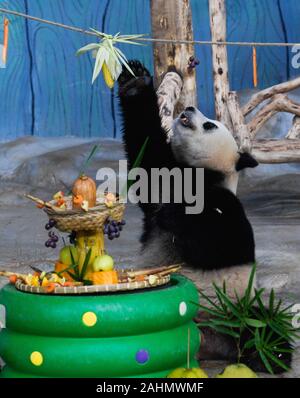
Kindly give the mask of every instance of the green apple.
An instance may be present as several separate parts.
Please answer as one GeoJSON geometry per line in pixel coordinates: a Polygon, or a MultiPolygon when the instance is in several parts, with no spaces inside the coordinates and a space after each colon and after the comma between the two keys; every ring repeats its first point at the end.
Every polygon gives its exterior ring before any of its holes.
{"type": "Polygon", "coordinates": [[[77,248],[74,246],[66,246],[62,248],[60,252],[59,257],[60,262],[68,266],[72,265],[72,260],[71,251],[75,262],[76,263],[77,263],[79,258],[77,248]]]}
{"type": "Polygon", "coordinates": [[[108,255],[104,254],[106,255],[97,256],[94,261],[93,264],[93,268],[94,272],[103,271],[109,271],[113,269],[114,267],[114,261],[112,257],[108,255]]]}
{"type": "Polygon", "coordinates": [[[240,364],[235,364],[227,366],[223,371],[222,373],[217,375],[216,377],[219,378],[256,378],[258,377],[250,368],[243,364],[239,363],[240,364]]]}

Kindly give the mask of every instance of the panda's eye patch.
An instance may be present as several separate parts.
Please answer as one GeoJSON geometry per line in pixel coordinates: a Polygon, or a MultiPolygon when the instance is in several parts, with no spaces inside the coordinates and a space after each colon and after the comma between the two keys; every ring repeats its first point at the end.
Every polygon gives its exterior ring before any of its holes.
{"type": "Polygon", "coordinates": [[[195,112],[195,108],[191,106],[190,107],[186,107],[185,110],[186,111],[195,112]]]}
{"type": "Polygon", "coordinates": [[[217,127],[215,124],[209,121],[208,121],[203,124],[203,128],[206,130],[216,129],[217,127]]]}

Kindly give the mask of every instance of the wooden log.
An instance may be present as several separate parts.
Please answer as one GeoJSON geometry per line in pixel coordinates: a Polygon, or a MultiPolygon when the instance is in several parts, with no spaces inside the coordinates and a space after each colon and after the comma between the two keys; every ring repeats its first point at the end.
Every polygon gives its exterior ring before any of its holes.
{"type": "Polygon", "coordinates": [[[169,141],[172,134],[172,124],[174,119],[174,115],[175,107],[180,97],[182,91],[183,85],[183,81],[181,77],[178,73],[172,72],[168,72],[164,77],[157,91],[159,109],[160,111],[161,123],[167,135],[167,141],[169,141]]]}
{"type": "Polygon", "coordinates": [[[294,116],[292,126],[288,132],[285,138],[288,139],[295,139],[300,138],[300,117],[298,116],[294,116]]]}
{"type": "Polygon", "coordinates": [[[262,126],[264,124],[274,115],[278,112],[286,112],[294,114],[300,117],[300,105],[283,94],[275,94],[272,98],[267,104],[267,105],[257,112],[257,113],[249,123],[248,125],[250,132],[251,136],[254,137],[258,131],[262,126]]]}
{"type": "Polygon", "coordinates": [[[236,92],[232,91],[228,93],[228,98],[227,103],[233,127],[234,136],[237,141],[240,151],[245,152],[251,152],[251,142],[250,133],[248,127],[245,123],[244,118],[239,105],[238,97],[236,92]]]}
{"type": "Polygon", "coordinates": [[[242,112],[244,116],[248,115],[252,110],[256,108],[259,104],[277,94],[287,93],[288,92],[300,87],[300,77],[297,78],[277,85],[272,86],[261,91],[253,95],[248,103],[242,107],[242,112]]]}
{"type": "MultiPolygon", "coordinates": [[[[184,86],[179,100],[177,103],[175,111],[177,113],[181,112],[186,106],[197,106],[197,95],[195,74],[195,70],[188,70],[188,60],[194,53],[194,47],[192,44],[162,43],[157,43],[153,42],[154,64],[154,72],[155,80],[157,87],[161,82],[164,74],[166,70],[173,66],[181,73],[184,81],[184,86]]],[[[155,39],[193,40],[193,35],[191,11],[189,0],[178,0],[174,1],[156,0],[151,0],[152,36],[155,39]]]]}
{"type": "Polygon", "coordinates": [[[296,139],[292,140],[292,139],[287,140],[287,139],[280,140],[270,139],[261,139],[259,140],[254,140],[252,147],[252,152],[255,157],[259,163],[266,163],[270,164],[281,163],[291,163],[300,162],[300,140],[296,139]]]}
{"type": "MultiPolygon", "coordinates": [[[[227,106],[229,88],[228,71],[227,50],[225,45],[213,45],[212,50],[213,76],[214,85],[215,107],[217,120],[221,121],[230,130],[232,130],[232,125],[230,115],[227,106]]],[[[226,9],[224,0],[210,0],[209,3],[211,38],[212,41],[226,41],[226,9]]]]}

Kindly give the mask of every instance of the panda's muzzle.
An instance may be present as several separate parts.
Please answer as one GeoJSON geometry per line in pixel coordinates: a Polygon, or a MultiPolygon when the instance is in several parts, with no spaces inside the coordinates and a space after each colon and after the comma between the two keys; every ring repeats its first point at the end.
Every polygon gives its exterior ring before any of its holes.
{"type": "Polygon", "coordinates": [[[179,119],[180,123],[185,127],[189,128],[193,128],[193,125],[191,121],[192,117],[192,112],[190,110],[186,109],[185,111],[180,114],[179,119]]]}

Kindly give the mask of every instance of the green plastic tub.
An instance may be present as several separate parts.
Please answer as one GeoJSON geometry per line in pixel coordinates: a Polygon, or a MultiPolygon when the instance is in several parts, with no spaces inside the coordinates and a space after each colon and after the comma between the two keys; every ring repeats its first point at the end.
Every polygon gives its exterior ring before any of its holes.
{"type": "Polygon", "coordinates": [[[0,356],[6,364],[0,375],[2,377],[122,377],[165,377],[174,368],[186,366],[188,329],[190,329],[190,342],[191,366],[198,366],[193,358],[199,347],[199,332],[192,320],[197,311],[198,293],[193,283],[184,277],[176,275],[166,287],[118,294],[68,296],[40,295],[17,291],[13,285],[7,285],[0,291],[0,304],[4,305],[6,313],[6,327],[0,333],[0,356]]]}

